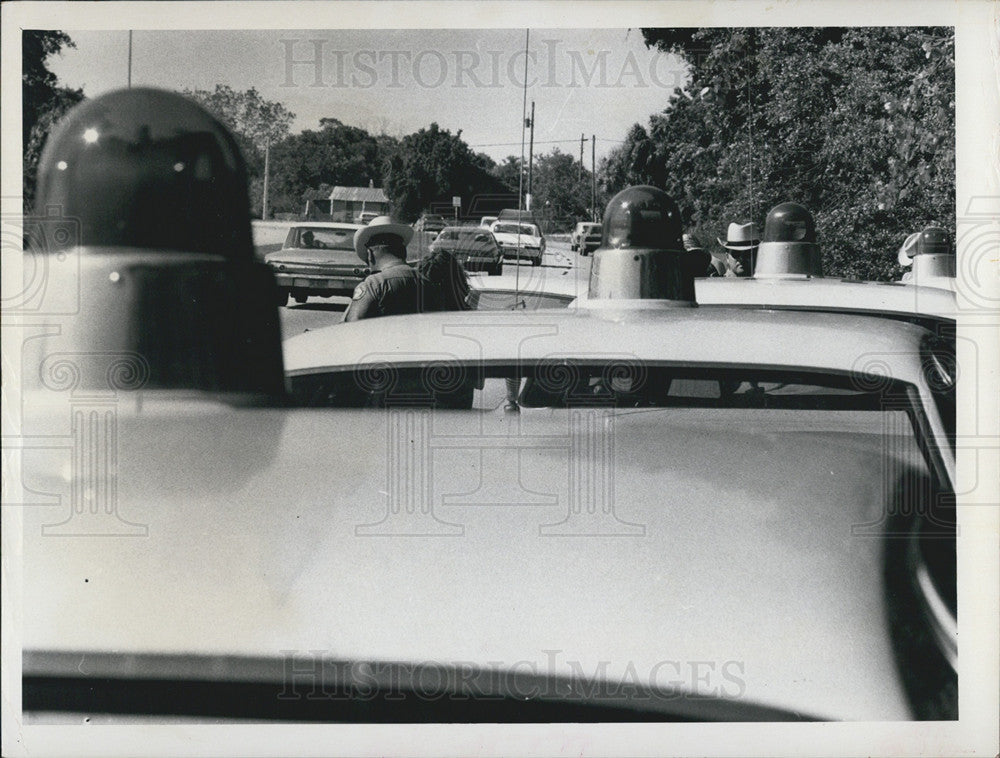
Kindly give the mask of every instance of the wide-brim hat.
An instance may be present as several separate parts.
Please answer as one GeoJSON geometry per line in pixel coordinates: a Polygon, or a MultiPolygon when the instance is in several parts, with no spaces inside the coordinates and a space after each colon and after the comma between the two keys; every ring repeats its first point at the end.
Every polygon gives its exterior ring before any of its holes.
{"type": "Polygon", "coordinates": [[[414,231],[409,225],[397,222],[387,215],[383,215],[375,218],[366,226],[356,232],[354,236],[354,248],[358,256],[363,260],[367,260],[366,249],[369,239],[376,235],[390,234],[400,237],[404,245],[408,244],[413,237],[414,231]]]}
{"type": "Polygon", "coordinates": [[[718,244],[729,250],[739,252],[752,250],[760,244],[761,238],[760,232],[756,223],[752,222],[744,224],[730,223],[727,232],[727,237],[725,241],[717,238],[718,244]]]}

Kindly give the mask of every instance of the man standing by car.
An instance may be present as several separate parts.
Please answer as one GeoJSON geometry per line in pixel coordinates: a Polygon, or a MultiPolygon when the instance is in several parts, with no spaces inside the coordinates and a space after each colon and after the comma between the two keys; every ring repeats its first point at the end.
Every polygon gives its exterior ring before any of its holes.
{"type": "Polygon", "coordinates": [[[410,226],[394,222],[389,216],[379,216],[354,234],[354,247],[357,255],[375,272],[362,281],[355,289],[351,301],[344,315],[345,322],[374,317],[415,313],[421,311],[421,284],[418,272],[406,263],[406,246],[414,232],[410,226]]]}
{"type": "Polygon", "coordinates": [[[753,222],[739,224],[734,222],[729,224],[726,241],[719,239],[719,244],[727,250],[727,270],[724,276],[735,277],[752,277],[758,245],[760,245],[761,237],[757,224],[753,222]]]}

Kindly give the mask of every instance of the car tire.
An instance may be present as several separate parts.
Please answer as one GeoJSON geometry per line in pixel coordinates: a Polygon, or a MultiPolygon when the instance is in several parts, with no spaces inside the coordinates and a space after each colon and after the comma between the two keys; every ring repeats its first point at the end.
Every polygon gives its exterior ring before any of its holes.
{"type": "Polygon", "coordinates": [[[496,276],[502,274],[502,261],[498,261],[488,268],[487,273],[488,276],[496,276]]]}
{"type": "Polygon", "coordinates": [[[532,267],[537,267],[541,266],[542,261],[540,256],[536,258],[532,258],[531,263],[532,267]]]}
{"type": "Polygon", "coordinates": [[[296,294],[295,293],[294,298],[295,302],[299,304],[305,304],[308,299],[308,295],[296,294]]]}
{"type": "Polygon", "coordinates": [[[276,293],[276,303],[278,307],[285,307],[288,303],[289,293],[288,288],[278,287],[276,293]]]}

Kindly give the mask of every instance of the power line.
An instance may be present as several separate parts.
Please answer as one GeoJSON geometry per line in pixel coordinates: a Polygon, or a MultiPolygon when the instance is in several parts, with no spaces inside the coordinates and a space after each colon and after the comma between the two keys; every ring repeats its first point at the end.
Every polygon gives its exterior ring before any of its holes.
{"type": "MultiPolygon", "coordinates": [[[[519,146],[521,142],[513,142],[509,143],[494,143],[470,144],[469,147],[485,147],[508,146],[519,146]]],[[[579,139],[575,139],[550,140],[546,141],[536,140],[535,144],[579,143],[579,139]]],[[[620,140],[607,138],[597,137],[596,141],[609,142],[623,144],[628,140],[620,140]]]]}

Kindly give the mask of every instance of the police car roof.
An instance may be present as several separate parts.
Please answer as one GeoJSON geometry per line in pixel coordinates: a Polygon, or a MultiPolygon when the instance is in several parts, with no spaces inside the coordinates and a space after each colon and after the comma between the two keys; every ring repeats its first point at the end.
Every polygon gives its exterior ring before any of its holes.
{"type": "Polygon", "coordinates": [[[852,281],[829,278],[795,279],[769,279],[716,277],[695,280],[696,299],[699,305],[735,305],[809,309],[850,313],[924,316],[942,320],[955,320],[957,311],[955,292],[936,287],[906,285],[898,283],[852,281]]]}
{"type": "Polygon", "coordinates": [[[367,320],[330,326],[289,338],[283,345],[286,374],[293,375],[345,369],[372,363],[417,364],[440,360],[471,362],[536,361],[562,358],[599,361],[622,359],[689,364],[808,368],[837,373],[871,371],[870,361],[890,368],[892,377],[915,384],[922,383],[919,347],[928,330],[911,324],[857,315],[800,312],[752,311],[736,308],[677,307],[653,301],[643,301],[647,307],[635,310],[616,302],[600,308],[571,308],[537,311],[432,313],[367,320]]]}

